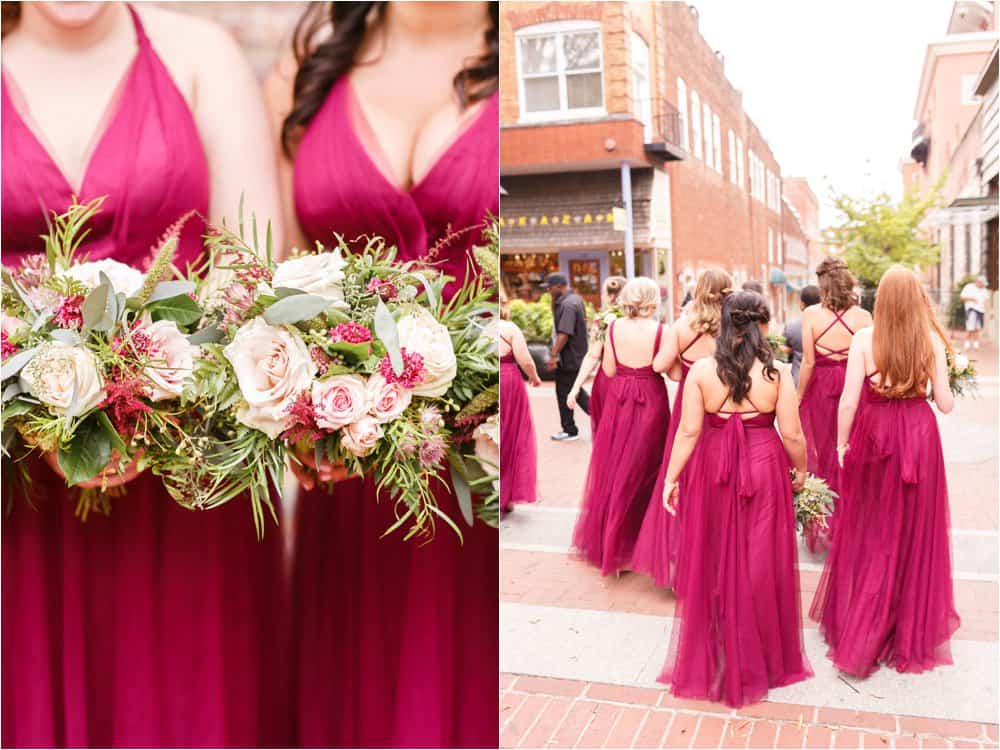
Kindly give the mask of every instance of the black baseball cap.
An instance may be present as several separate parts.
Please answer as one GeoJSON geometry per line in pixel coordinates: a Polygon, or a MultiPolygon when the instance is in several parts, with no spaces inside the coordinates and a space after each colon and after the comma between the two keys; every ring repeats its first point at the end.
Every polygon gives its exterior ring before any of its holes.
{"type": "Polygon", "coordinates": [[[554,286],[568,286],[568,280],[565,275],[558,273],[551,273],[546,278],[542,285],[542,288],[550,288],[554,286]]]}

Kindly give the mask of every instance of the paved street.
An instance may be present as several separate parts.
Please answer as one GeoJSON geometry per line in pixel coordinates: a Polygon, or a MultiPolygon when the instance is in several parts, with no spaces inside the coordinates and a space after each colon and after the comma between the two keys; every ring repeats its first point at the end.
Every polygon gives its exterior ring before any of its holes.
{"type": "Polygon", "coordinates": [[[822,571],[822,557],[800,551],[802,602],[807,652],[816,677],[806,682],[770,692],[770,701],[735,712],[722,705],[674,699],[655,679],[667,655],[675,598],[639,575],[605,578],[567,554],[589,457],[590,434],[571,444],[553,444],[547,436],[559,429],[552,386],[530,390],[539,446],[540,503],[519,507],[504,520],[501,532],[501,746],[508,747],[997,747],[998,601],[997,504],[998,456],[997,411],[1000,393],[993,351],[982,351],[978,367],[981,378],[978,398],[960,400],[953,414],[940,419],[950,489],[955,589],[962,625],[951,644],[956,665],[921,675],[902,675],[883,669],[867,680],[845,677],[832,668],[814,623],[805,616],[822,571]]]}

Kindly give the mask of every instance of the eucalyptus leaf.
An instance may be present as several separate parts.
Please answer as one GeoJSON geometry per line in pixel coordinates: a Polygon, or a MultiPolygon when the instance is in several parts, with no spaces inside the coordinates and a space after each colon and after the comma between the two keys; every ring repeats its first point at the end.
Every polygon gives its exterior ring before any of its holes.
{"type": "Polygon", "coordinates": [[[107,320],[108,305],[112,290],[110,283],[102,283],[87,294],[81,308],[84,326],[88,329],[95,330],[108,330],[110,326],[107,320]]]}
{"type": "Polygon", "coordinates": [[[26,401],[18,399],[8,404],[4,403],[2,410],[2,416],[4,421],[11,418],[30,412],[34,405],[26,401]]]}
{"type": "Polygon", "coordinates": [[[77,428],[69,444],[59,446],[57,454],[58,464],[70,486],[92,479],[108,465],[113,450],[112,439],[100,421],[93,416],[80,423],[77,428]]]}
{"type": "Polygon", "coordinates": [[[273,325],[295,323],[312,318],[320,314],[330,305],[330,301],[323,297],[317,295],[303,294],[296,294],[279,300],[265,310],[263,316],[266,322],[273,325]]]}
{"type": "Polygon", "coordinates": [[[37,352],[40,347],[36,346],[22,351],[5,360],[0,368],[0,381],[16,376],[31,360],[37,352]]]}
{"type": "Polygon", "coordinates": [[[75,331],[67,329],[54,329],[50,335],[53,340],[72,346],[80,344],[83,340],[81,336],[75,331]]]}
{"type": "Polygon", "coordinates": [[[38,331],[48,323],[52,315],[51,310],[39,315],[32,324],[31,329],[33,332],[38,331]]]}
{"type": "Polygon", "coordinates": [[[279,300],[289,296],[305,294],[305,292],[298,289],[286,287],[275,287],[273,290],[274,294],[279,300]]]}
{"type": "Polygon", "coordinates": [[[176,296],[160,300],[154,303],[147,305],[147,309],[154,321],[165,320],[173,321],[181,326],[189,325],[198,321],[203,314],[199,304],[185,294],[181,294],[176,296]]]}
{"type": "Polygon", "coordinates": [[[195,291],[195,283],[185,280],[161,281],[154,288],[149,298],[146,302],[146,305],[162,300],[168,299],[182,295],[186,295],[195,291]]]}
{"type": "Polygon", "coordinates": [[[403,362],[400,348],[397,324],[391,313],[380,299],[377,305],[374,322],[375,332],[384,345],[395,375],[400,375],[403,370],[403,362]]]}
{"type": "Polygon", "coordinates": [[[473,526],[474,520],[471,491],[467,481],[457,469],[453,461],[450,466],[452,481],[455,491],[457,501],[463,518],[469,526],[473,526]]]}
{"type": "Polygon", "coordinates": [[[222,340],[224,334],[222,330],[214,326],[210,326],[187,336],[188,342],[193,345],[198,345],[210,343],[216,343],[222,340]]]}
{"type": "Polygon", "coordinates": [[[3,390],[2,397],[2,402],[6,404],[10,400],[21,394],[23,390],[19,381],[15,381],[10,384],[3,390]]]}
{"type": "Polygon", "coordinates": [[[438,307],[438,299],[433,286],[428,278],[423,273],[415,273],[413,274],[423,282],[423,289],[427,297],[428,305],[432,311],[436,311],[438,307]]]}

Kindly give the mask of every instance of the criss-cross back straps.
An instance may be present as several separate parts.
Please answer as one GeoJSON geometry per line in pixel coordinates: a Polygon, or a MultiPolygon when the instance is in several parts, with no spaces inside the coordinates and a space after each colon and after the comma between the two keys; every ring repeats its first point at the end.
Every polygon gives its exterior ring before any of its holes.
{"type": "Polygon", "coordinates": [[[736,415],[753,414],[758,414],[763,413],[756,406],[750,398],[748,393],[745,399],[753,408],[749,410],[722,410],[726,403],[730,401],[732,395],[730,391],[725,397],[719,408],[713,413],[720,414],[736,415]]]}
{"type": "Polygon", "coordinates": [[[843,318],[844,311],[832,311],[834,314],[834,318],[829,324],[814,340],[814,347],[821,347],[826,350],[826,354],[837,355],[845,355],[849,352],[849,348],[833,349],[820,343],[821,338],[834,327],[838,322],[853,336],[855,332],[852,329],[843,318]]]}
{"type": "Polygon", "coordinates": [[[686,358],[684,355],[703,335],[703,332],[699,332],[681,351],[679,354],[679,358],[688,365],[692,365],[693,361],[686,358]]]}

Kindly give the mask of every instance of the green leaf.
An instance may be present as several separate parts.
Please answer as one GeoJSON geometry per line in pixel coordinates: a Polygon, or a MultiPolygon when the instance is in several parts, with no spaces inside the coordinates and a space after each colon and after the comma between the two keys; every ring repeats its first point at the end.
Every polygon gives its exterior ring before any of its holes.
{"type": "Polygon", "coordinates": [[[82,343],[82,338],[76,331],[65,329],[54,329],[50,334],[53,340],[72,346],[82,343]]]}
{"type": "Polygon", "coordinates": [[[145,304],[148,305],[161,300],[170,299],[182,295],[186,295],[195,291],[195,283],[185,280],[159,282],[154,288],[149,298],[145,304]]]}
{"type": "Polygon", "coordinates": [[[170,320],[182,326],[193,324],[201,318],[202,312],[199,304],[185,294],[176,296],[158,301],[147,306],[147,309],[154,321],[165,320],[170,320]]]}
{"type": "Polygon", "coordinates": [[[391,313],[380,299],[377,305],[374,322],[376,336],[381,340],[385,347],[394,372],[398,375],[403,372],[403,361],[399,341],[397,324],[391,313]]]}
{"type": "Polygon", "coordinates": [[[14,381],[3,390],[2,397],[2,402],[5,404],[12,399],[23,393],[20,382],[14,381]]]}
{"type": "Polygon", "coordinates": [[[274,296],[280,299],[291,296],[305,294],[302,290],[286,287],[275,287],[273,290],[274,296]]]}
{"type": "Polygon", "coordinates": [[[471,491],[468,483],[462,474],[456,467],[454,460],[450,464],[450,471],[453,484],[460,511],[464,519],[469,526],[473,525],[474,521],[471,491]]]}
{"type": "Polygon", "coordinates": [[[60,443],[57,454],[58,464],[70,486],[92,479],[106,467],[112,454],[112,440],[101,422],[92,415],[78,426],[68,446],[60,443]]]}
{"type": "Polygon", "coordinates": [[[19,399],[9,403],[5,403],[2,408],[2,416],[4,421],[26,413],[30,412],[35,404],[19,399]]]}
{"type": "Polygon", "coordinates": [[[81,308],[83,321],[85,329],[102,331],[110,329],[111,325],[109,305],[109,301],[112,297],[110,283],[102,283],[86,295],[81,308]]]}
{"type": "Polygon", "coordinates": [[[216,343],[222,340],[224,334],[222,330],[215,326],[211,326],[200,330],[187,336],[188,342],[194,345],[199,345],[209,343],[216,343]]]}
{"type": "Polygon", "coordinates": [[[104,411],[96,411],[93,416],[105,431],[111,441],[114,448],[124,457],[127,453],[127,446],[117,431],[104,411]]]}
{"type": "Polygon", "coordinates": [[[37,352],[40,347],[36,346],[17,353],[6,360],[0,368],[0,381],[4,381],[17,375],[31,360],[37,352]]]}
{"type": "Polygon", "coordinates": [[[325,298],[317,295],[303,294],[296,294],[279,300],[265,310],[263,316],[266,322],[273,325],[295,323],[315,317],[325,310],[331,303],[325,298]]]}
{"type": "Polygon", "coordinates": [[[336,342],[325,346],[331,352],[343,355],[357,361],[364,361],[371,355],[371,346],[370,342],[360,343],[336,342]]]}

